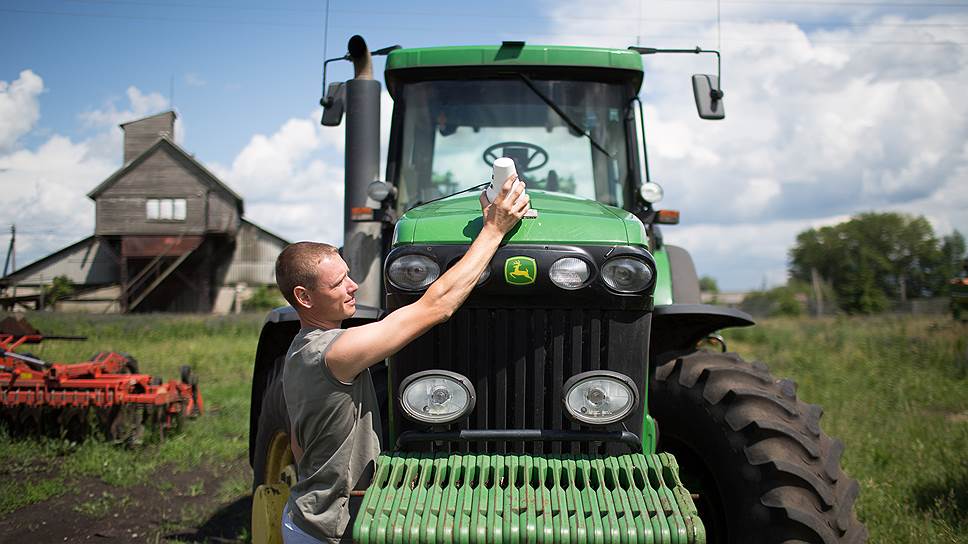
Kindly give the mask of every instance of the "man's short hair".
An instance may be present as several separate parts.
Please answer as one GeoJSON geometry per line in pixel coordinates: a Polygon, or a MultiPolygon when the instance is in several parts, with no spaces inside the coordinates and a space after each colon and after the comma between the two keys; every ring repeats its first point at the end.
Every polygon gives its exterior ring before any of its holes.
{"type": "Polygon", "coordinates": [[[317,266],[325,258],[338,255],[338,249],[331,245],[323,243],[303,241],[291,244],[284,248],[277,258],[275,266],[275,272],[277,284],[283,296],[290,305],[297,307],[293,291],[296,286],[315,287],[317,280],[317,266]]]}

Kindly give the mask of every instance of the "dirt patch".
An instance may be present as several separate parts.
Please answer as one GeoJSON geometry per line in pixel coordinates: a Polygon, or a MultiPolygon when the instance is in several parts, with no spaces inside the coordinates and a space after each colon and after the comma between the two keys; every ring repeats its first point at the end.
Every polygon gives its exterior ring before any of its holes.
{"type": "Polygon", "coordinates": [[[189,471],[159,470],[149,484],[126,487],[115,487],[94,479],[80,479],[72,482],[72,492],[46,501],[30,505],[0,517],[0,543],[22,544],[28,542],[163,542],[167,541],[210,542],[242,542],[248,538],[251,497],[246,494],[226,495],[223,486],[225,482],[249,477],[250,471],[246,460],[240,459],[229,464],[216,466],[203,465],[189,471]]]}

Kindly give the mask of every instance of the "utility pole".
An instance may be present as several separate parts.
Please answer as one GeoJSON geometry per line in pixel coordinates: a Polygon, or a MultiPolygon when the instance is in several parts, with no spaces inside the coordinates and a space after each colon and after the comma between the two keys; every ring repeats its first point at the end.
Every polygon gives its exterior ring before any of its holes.
{"type": "MultiPolygon", "coordinates": [[[[11,274],[16,270],[15,239],[16,241],[16,228],[15,224],[11,224],[11,236],[5,261],[2,277],[6,277],[8,273],[8,267],[11,274]]],[[[13,284],[11,293],[14,298],[16,297],[16,284],[13,284]]]]}
{"type": "Polygon", "coordinates": [[[2,275],[4,278],[8,273],[8,268],[11,273],[16,270],[15,251],[15,246],[16,228],[14,223],[10,226],[11,231],[11,235],[2,275]],[[10,267],[11,263],[13,267],[10,267]]]}
{"type": "Polygon", "coordinates": [[[816,317],[821,317],[823,314],[823,295],[821,285],[820,275],[815,267],[811,267],[811,274],[812,285],[814,293],[816,317]]]}

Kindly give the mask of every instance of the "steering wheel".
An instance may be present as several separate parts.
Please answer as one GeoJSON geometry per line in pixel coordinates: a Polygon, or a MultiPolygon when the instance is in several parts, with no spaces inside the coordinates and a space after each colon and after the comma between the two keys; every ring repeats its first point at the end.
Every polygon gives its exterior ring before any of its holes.
{"type": "Polygon", "coordinates": [[[483,153],[482,157],[487,166],[491,167],[496,159],[503,156],[507,156],[515,160],[516,165],[520,170],[519,174],[536,170],[544,166],[548,161],[548,152],[541,147],[537,145],[525,142],[517,141],[506,141],[497,143],[488,147],[483,153]],[[536,159],[541,161],[533,165],[536,159]]]}

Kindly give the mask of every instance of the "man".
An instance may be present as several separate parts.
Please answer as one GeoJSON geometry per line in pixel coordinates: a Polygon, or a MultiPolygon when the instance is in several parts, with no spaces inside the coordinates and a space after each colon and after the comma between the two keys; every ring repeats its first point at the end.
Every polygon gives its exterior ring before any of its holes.
{"type": "Polygon", "coordinates": [[[277,258],[276,275],[280,290],[299,315],[302,328],[291,343],[284,367],[283,388],[291,425],[291,444],[297,464],[298,481],[293,487],[283,515],[283,537],[288,544],[319,541],[336,542],[351,538],[350,490],[367,487],[380,449],[380,421],[376,395],[368,369],[451,316],[467,298],[507,232],[515,226],[531,206],[523,184],[513,176],[506,181],[494,203],[488,204],[482,193],[483,228],[464,256],[449,270],[436,280],[419,300],[393,312],[380,321],[345,330],[340,328],[342,321],[354,315],[356,283],[350,278],[347,266],[332,246],[308,242],[292,243],[277,258]]]}

